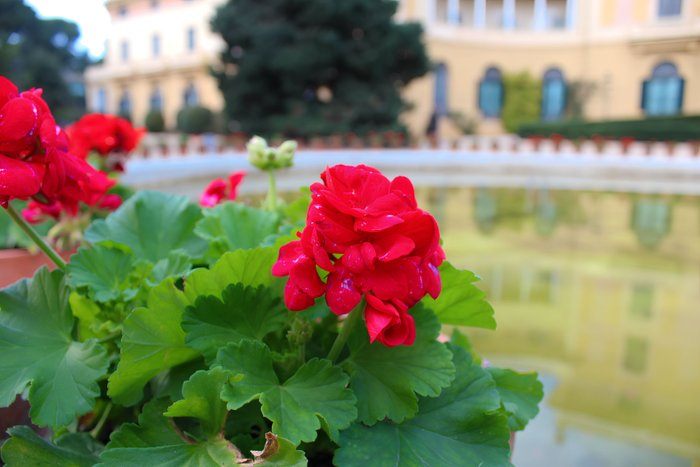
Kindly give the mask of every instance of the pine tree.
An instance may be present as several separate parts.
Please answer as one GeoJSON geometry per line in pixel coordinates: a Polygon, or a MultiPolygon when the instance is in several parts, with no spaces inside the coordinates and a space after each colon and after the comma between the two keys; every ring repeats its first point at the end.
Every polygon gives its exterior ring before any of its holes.
{"type": "Polygon", "coordinates": [[[225,99],[229,129],[264,135],[309,136],[335,133],[395,130],[402,129],[398,116],[409,106],[401,97],[401,90],[412,80],[425,74],[430,67],[422,40],[422,27],[415,23],[398,23],[393,19],[398,4],[392,0],[231,0],[219,9],[212,22],[212,29],[221,35],[226,45],[221,55],[223,67],[214,72],[225,99]]]}

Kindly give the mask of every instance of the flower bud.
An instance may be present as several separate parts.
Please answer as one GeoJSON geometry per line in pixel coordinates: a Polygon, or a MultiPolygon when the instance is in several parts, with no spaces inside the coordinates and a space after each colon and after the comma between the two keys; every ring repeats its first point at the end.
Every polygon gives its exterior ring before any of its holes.
{"type": "Polygon", "coordinates": [[[278,159],[279,167],[289,167],[292,165],[295,152],[297,148],[297,142],[293,140],[287,140],[280,145],[277,150],[278,159]]]}
{"type": "Polygon", "coordinates": [[[254,136],[247,144],[248,158],[251,164],[263,170],[267,170],[268,152],[268,146],[266,140],[258,136],[254,136]]]}

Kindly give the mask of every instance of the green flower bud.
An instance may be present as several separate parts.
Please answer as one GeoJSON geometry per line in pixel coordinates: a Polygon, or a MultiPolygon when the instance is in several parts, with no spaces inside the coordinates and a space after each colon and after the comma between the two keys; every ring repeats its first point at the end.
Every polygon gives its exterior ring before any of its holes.
{"type": "Polygon", "coordinates": [[[248,158],[251,164],[263,170],[267,170],[269,155],[268,156],[269,149],[266,140],[258,136],[254,136],[247,144],[248,158]]]}
{"type": "Polygon", "coordinates": [[[294,155],[297,148],[297,142],[292,140],[287,140],[279,146],[277,150],[278,154],[278,163],[280,168],[284,167],[288,167],[292,166],[293,162],[294,155]]]}

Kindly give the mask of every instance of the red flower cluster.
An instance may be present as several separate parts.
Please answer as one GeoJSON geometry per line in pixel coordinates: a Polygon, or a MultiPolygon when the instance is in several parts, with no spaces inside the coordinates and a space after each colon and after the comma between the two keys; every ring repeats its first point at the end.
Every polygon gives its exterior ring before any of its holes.
{"type": "Polygon", "coordinates": [[[128,120],[111,115],[95,113],[86,115],[66,129],[70,139],[70,152],[85,159],[91,151],[95,151],[108,160],[108,170],[123,171],[123,165],[126,155],[135,149],[145,132],[144,128],[134,128],[128,120]]]}
{"type": "Polygon", "coordinates": [[[237,190],[238,186],[242,181],[246,174],[246,171],[238,171],[230,174],[228,178],[228,182],[222,179],[215,179],[206,187],[200,198],[200,205],[204,207],[213,207],[219,204],[225,200],[235,200],[237,196],[237,190]]]}
{"type": "Polygon", "coordinates": [[[312,199],[307,215],[307,226],[300,235],[300,239],[283,246],[272,271],[275,276],[289,276],[285,291],[285,304],[292,310],[301,310],[313,305],[315,299],[324,294],[329,308],[337,315],[348,313],[365,297],[364,315],[371,342],[378,340],[387,346],[410,345],[415,341],[415,324],[408,310],[427,294],[436,298],[442,289],[438,268],[445,255],[439,244],[439,230],[436,221],[428,212],[418,209],[412,184],[405,176],[390,181],[376,169],[364,165],[354,166],[337,165],[326,169],[321,175],[323,182],[311,185],[312,199]],[[329,272],[325,284],[318,273],[317,267],[329,272]]]}
{"type": "Polygon", "coordinates": [[[47,206],[59,203],[65,209],[72,212],[77,212],[80,201],[92,205],[96,204],[114,183],[105,174],[94,169],[82,159],[68,152],[68,139],[62,129],[58,127],[39,89],[33,89],[20,94],[16,86],[4,77],[0,76],[0,205],[6,206],[11,199],[26,199],[31,197],[47,206]]]}

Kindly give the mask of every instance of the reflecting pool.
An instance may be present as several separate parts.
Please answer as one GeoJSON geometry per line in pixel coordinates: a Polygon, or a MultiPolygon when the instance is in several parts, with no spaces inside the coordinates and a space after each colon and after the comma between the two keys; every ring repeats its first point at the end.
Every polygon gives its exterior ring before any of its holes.
{"type": "Polygon", "coordinates": [[[455,265],[476,271],[482,278],[481,286],[496,310],[497,331],[467,330],[477,350],[495,364],[540,372],[547,394],[539,417],[517,438],[513,461],[518,467],[541,466],[633,466],[666,467],[700,465],[700,197],[502,188],[427,188],[418,190],[419,204],[431,211],[440,221],[446,254],[455,265]]]}

